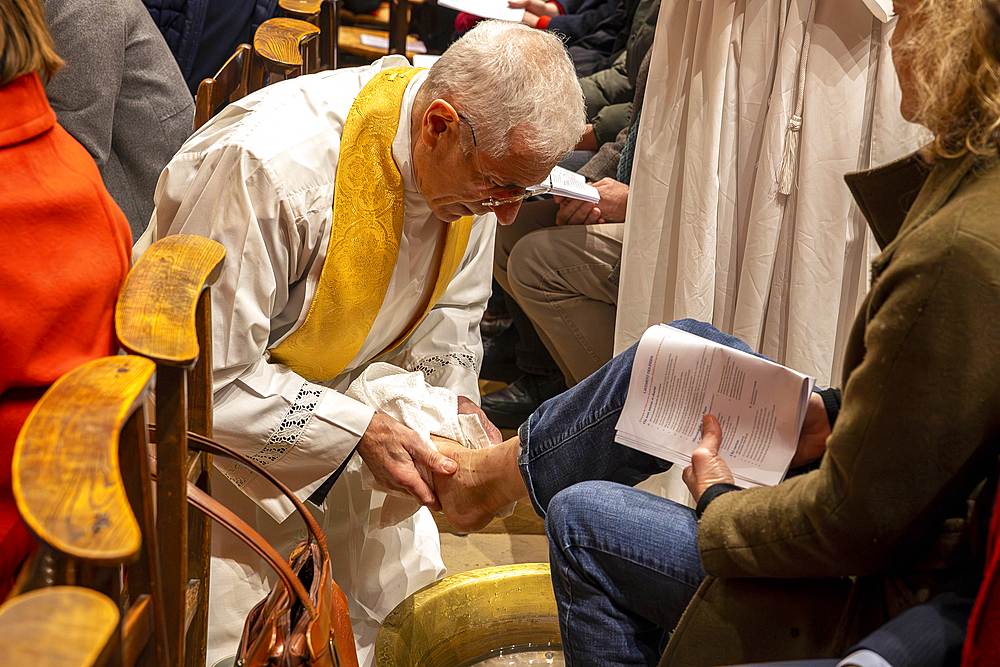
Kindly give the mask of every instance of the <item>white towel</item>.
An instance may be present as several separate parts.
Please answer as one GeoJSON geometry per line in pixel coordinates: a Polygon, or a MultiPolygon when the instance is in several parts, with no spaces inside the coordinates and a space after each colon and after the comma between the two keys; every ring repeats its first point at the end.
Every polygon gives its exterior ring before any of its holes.
{"type": "MultiPolygon", "coordinates": [[[[481,423],[476,415],[458,414],[458,396],[450,390],[427,384],[421,372],[407,372],[400,368],[386,363],[370,364],[351,384],[346,395],[370,406],[411,428],[431,447],[437,450],[430,438],[430,434],[455,440],[467,448],[478,449],[492,446],[481,423]]],[[[421,505],[408,494],[386,488],[377,482],[367,465],[361,463],[362,486],[382,491],[388,495],[382,509],[380,527],[394,525],[416,512],[421,505]]],[[[500,511],[499,516],[509,516],[513,509],[512,504],[500,511]]]]}

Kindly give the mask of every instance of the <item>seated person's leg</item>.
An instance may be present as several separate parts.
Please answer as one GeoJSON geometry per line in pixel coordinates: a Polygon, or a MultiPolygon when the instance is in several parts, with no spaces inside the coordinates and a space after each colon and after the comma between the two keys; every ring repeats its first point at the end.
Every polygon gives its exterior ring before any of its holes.
{"type": "Polygon", "coordinates": [[[610,360],[613,355],[618,286],[608,278],[621,256],[623,225],[619,223],[586,225],[569,225],[536,231],[519,242],[511,252],[508,264],[508,277],[513,296],[532,322],[571,386],[586,378],[610,360]]]}
{"type": "Polygon", "coordinates": [[[697,520],[692,509],[648,493],[610,482],[585,482],[566,489],[552,499],[546,521],[554,586],[567,665],[656,665],[667,639],[704,576],[697,547],[697,520]]]}
{"type": "MultiPolygon", "coordinates": [[[[459,464],[459,471],[451,476],[435,475],[435,489],[447,518],[456,529],[474,531],[483,528],[500,508],[528,496],[539,515],[545,516],[549,502],[556,493],[581,481],[602,480],[632,485],[669,468],[671,464],[615,442],[615,427],[626,398],[636,346],[634,345],[573,388],[543,403],[519,429],[519,435],[497,446],[480,450],[470,450],[446,440],[436,440],[439,450],[459,464]]],[[[737,338],[720,332],[710,325],[692,320],[680,320],[671,324],[683,330],[747,352],[752,350],[737,338]]]]}

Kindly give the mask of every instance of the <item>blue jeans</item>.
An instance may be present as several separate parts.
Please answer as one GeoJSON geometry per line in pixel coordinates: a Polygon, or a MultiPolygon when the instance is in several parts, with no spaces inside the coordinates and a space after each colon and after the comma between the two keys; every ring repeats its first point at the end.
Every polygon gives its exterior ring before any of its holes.
{"type": "MultiPolygon", "coordinates": [[[[631,347],[570,390],[542,404],[521,428],[520,470],[535,509],[546,521],[553,581],[567,665],[656,665],[667,638],[704,576],[697,545],[697,520],[693,509],[629,487],[670,467],[670,463],[614,442],[615,427],[626,397],[636,346],[631,347]]],[[[751,353],[748,345],[703,323],[682,319],[672,326],[751,353]]]]}

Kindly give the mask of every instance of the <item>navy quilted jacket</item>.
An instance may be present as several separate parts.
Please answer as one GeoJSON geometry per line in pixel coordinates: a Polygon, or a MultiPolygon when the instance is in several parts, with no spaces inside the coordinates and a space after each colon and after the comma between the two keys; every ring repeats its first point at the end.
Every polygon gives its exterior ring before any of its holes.
{"type": "MultiPolygon", "coordinates": [[[[175,57],[185,79],[190,79],[205,22],[206,12],[211,0],[142,0],[175,57]]],[[[278,0],[231,0],[233,5],[244,3],[252,3],[252,34],[261,23],[274,15],[278,0]]]]}

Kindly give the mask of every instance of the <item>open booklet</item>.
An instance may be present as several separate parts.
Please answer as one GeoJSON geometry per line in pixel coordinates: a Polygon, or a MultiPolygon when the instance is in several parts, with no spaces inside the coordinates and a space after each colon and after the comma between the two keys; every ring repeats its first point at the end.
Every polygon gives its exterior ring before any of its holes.
{"type": "Polygon", "coordinates": [[[627,398],[617,425],[616,442],[678,464],[689,465],[691,454],[700,442],[702,420],[705,414],[715,414],[722,428],[720,455],[726,461],[738,486],[745,487],[776,484],[782,480],[794,455],[809,399],[816,380],[781,365],[662,324],[648,328],[640,341],[633,366],[627,398]]]}
{"type": "Polygon", "coordinates": [[[543,191],[553,195],[563,196],[586,201],[597,204],[600,200],[600,192],[593,186],[588,184],[583,176],[575,172],[556,166],[544,182],[527,188],[527,194],[532,194],[543,191]]]}
{"type": "Polygon", "coordinates": [[[487,19],[495,19],[519,22],[526,11],[522,8],[513,8],[509,7],[507,0],[438,0],[439,5],[487,19]]]}

